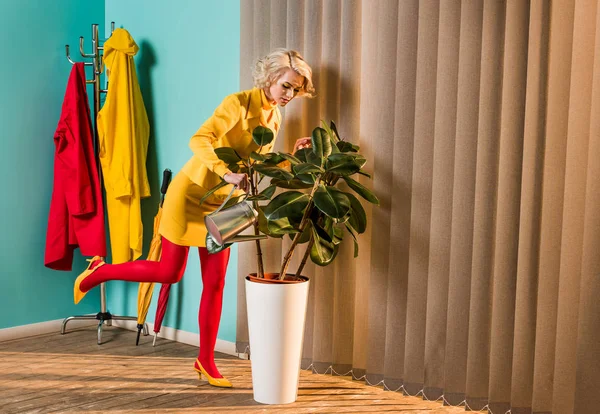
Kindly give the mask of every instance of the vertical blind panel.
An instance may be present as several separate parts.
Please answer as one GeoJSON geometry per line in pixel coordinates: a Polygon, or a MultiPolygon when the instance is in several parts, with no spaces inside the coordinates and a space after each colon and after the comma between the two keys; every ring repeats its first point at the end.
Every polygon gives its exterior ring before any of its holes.
{"type": "MultiPolygon", "coordinates": [[[[332,358],[327,360],[337,373],[347,374],[352,369],[352,349],[354,330],[355,267],[353,261],[353,245],[346,238],[346,243],[342,244],[338,253],[338,257],[333,265],[333,275],[326,276],[333,280],[333,290],[330,310],[333,316],[333,331],[332,358]]],[[[327,76],[326,106],[326,110],[321,115],[321,120],[328,124],[332,120],[339,124],[341,119],[342,108],[351,105],[359,106],[357,101],[342,99],[343,92],[348,85],[343,83],[342,73],[340,69],[342,50],[345,44],[342,39],[343,33],[342,26],[326,30],[323,40],[323,49],[322,53],[327,76]]],[[[339,0],[333,0],[324,3],[324,18],[326,22],[345,18],[342,13],[343,2],[339,0]]],[[[358,130],[353,133],[358,135],[358,130]]],[[[340,122],[346,123],[345,119],[340,122]]]]}
{"type": "Polygon", "coordinates": [[[431,196],[430,241],[428,263],[425,334],[424,374],[425,396],[430,399],[437,399],[442,395],[444,358],[446,335],[451,228],[455,138],[456,134],[456,127],[459,43],[461,2],[440,2],[438,42],[437,48],[436,93],[433,154],[433,170],[431,196]]]}
{"type": "MultiPolygon", "coordinates": [[[[589,156],[588,160],[585,205],[585,218],[582,261],[582,274],[580,292],[579,320],[577,334],[576,388],[574,412],[584,414],[594,414],[600,406],[600,394],[598,390],[600,379],[600,337],[598,329],[600,325],[600,276],[600,255],[598,255],[598,246],[600,246],[600,215],[597,207],[600,203],[600,156],[600,111],[600,53],[594,53],[591,115],[589,133],[589,156]]],[[[596,12],[596,23],[594,45],[600,44],[600,7],[596,12]]]]}
{"type": "Polygon", "coordinates": [[[542,172],[544,147],[547,71],[548,37],[549,1],[532,1],[530,12],[527,83],[525,117],[521,203],[519,237],[519,257],[517,269],[516,303],[515,310],[515,335],[512,367],[511,400],[513,407],[531,407],[533,387],[533,366],[534,362],[537,300],[540,222],[542,195],[542,172]]]}
{"type": "MultiPolygon", "coordinates": [[[[322,363],[324,367],[323,372],[333,362],[333,356],[334,342],[338,335],[331,335],[330,332],[337,332],[335,320],[339,315],[339,311],[334,309],[336,294],[336,287],[340,288],[341,279],[336,285],[336,281],[340,276],[333,263],[331,270],[319,269],[315,281],[315,313],[320,316],[315,325],[314,332],[315,337],[324,339],[314,342],[314,359],[316,363],[322,363]]],[[[319,73],[319,100],[320,108],[319,117],[313,120],[313,126],[318,126],[321,120],[337,119],[339,111],[338,99],[334,98],[339,95],[339,76],[338,72],[339,62],[340,28],[336,26],[326,30],[322,30],[321,47],[321,62],[319,73]]],[[[323,1],[319,15],[322,20],[322,25],[338,17],[340,13],[340,5],[338,0],[323,1]]]]}
{"type": "Polygon", "coordinates": [[[574,26],[572,50],[570,97],[569,102],[566,159],[564,206],[562,224],[562,236],[557,327],[556,356],[554,371],[554,395],[563,395],[561,399],[554,399],[553,412],[558,413],[574,412],[574,405],[576,370],[577,334],[584,224],[586,178],[590,124],[591,95],[593,80],[593,62],[596,45],[594,44],[597,0],[583,0],[577,2],[574,17],[574,26]]]}
{"type": "Polygon", "coordinates": [[[497,168],[499,141],[501,102],[504,33],[505,21],[505,6],[504,2],[484,1],[482,39],[482,52],[478,117],[478,132],[474,212],[473,255],[469,317],[469,336],[467,366],[467,402],[473,409],[481,409],[487,404],[489,387],[489,360],[490,346],[491,304],[494,240],[495,227],[497,168]]]}
{"type": "Polygon", "coordinates": [[[418,0],[404,1],[398,9],[398,29],[396,57],[396,79],[393,144],[393,152],[387,155],[392,167],[391,188],[391,216],[389,245],[386,250],[389,264],[386,319],[387,325],[384,368],[384,377],[388,388],[395,390],[402,386],[402,376],[404,369],[404,359],[406,328],[408,265],[411,205],[412,170],[413,168],[412,157],[414,146],[414,122],[417,68],[417,48],[418,20],[414,18],[418,13],[419,4],[418,0]]]}
{"type": "MultiPolygon", "coordinates": [[[[326,365],[325,363],[331,361],[332,343],[332,335],[324,333],[331,332],[333,324],[333,316],[331,311],[333,292],[333,276],[329,273],[325,273],[322,268],[315,266],[312,282],[314,291],[314,300],[313,304],[315,315],[313,329],[313,337],[323,339],[313,341],[313,360],[318,364],[326,365]]],[[[324,23],[323,8],[323,1],[309,0],[305,5],[305,45],[313,45],[305,51],[304,56],[313,68],[313,80],[316,85],[321,85],[324,69],[322,58],[323,40],[327,35],[322,29],[324,23]]],[[[318,97],[312,100],[308,108],[307,119],[312,128],[319,125],[321,112],[325,107],[324,90],[319,86],[318,97]]],[[[321,373],[321,366],[316,367],[321,373]]]]}
{"type": "MultiPolygon", "coordinates": [[[[340,34],[339,71],[339,89],[336,95],[339,100],[339,113],[335,121],[342,138],[349,141],[358,143],[359,139],[360,89],[360,49],[360,30],[361,24],[360,1],[354,0],[340,2],[341,29],[340,34]]],[[[354,344],[356,340],[356,312],[363,312],[356,305],[357,296],[359,292],[356,288],[357,272],[354,257],[354,247],[349,234],[345,234],[344,246],[339,250],[340,261],[336,263],[337,281],[336,301],[334,307],[334,311],[340,318],[339,327],[340,337],[334,345],[334,367],[338,373],[347,374],[353,366],[354,358],[354,344]]]]}
{"type": "Polygon", "coordinates": [[[507,3],[502,95],[497,209],[494,258],[493,291],[490,361],[490,400],[497,406],[496,410],[509,409],[513,338],[516,274],[518,246],[515,242],[518,238],[523,141],[523,135],[527,64],[527,38],[529,19],[529,2],[522,2],[511,2],[507,3]]]}
{"type": "Polygon", "coordinates": [[[439,22],[439,1],[421,1],[419,5],[419,28],[418,39],[414,142],[412,195],[408,285],[407,322],[404,373],[405,389],[411,394],[415,394],[422,388],[424,380],[424,361],[427,283],[430,235],[434,133],[436,102],[436,86],[439,22]]]}
{"type": "MultiPolygon", "coordinates": [[[[371,248],[373,229],[373,223],[369,222],[366,232],[358,239],[360,260],[356,264],[356,296],[354,356],[355,375],[359,377],[365,375],[368,363],[367,359],[370,353],[368,346],[370,331],[368,315],[369,316],[371,276],[371,248]]],[[[359,119],[359,129],[358,140],[352,141],[360,145],[361,151],[368,161],[364,169],[370,174],[374,174],[374,163],[373,146],[376,142],[373,133],[377,124],[376,102],[379,98],[378,91],[372,88],[360,87],[359,119]]],[[[378,30],[363,31],[361,39],[360,82],[361,86],[369,79],[377,78],[376,55],[377,50],[375,46],[378,41],[378,30]]],[[[377,25],[379,1],[377,4],[366,5],[362,2],[361,26],[367,25],[375,29],[377,25]]],[[[359,176],[358,181],[372,190],[372,181],[359,176]]],[[[372,206],[363,204],[368,218],[372,216],[372,206]]]]}
{"type": "Polygon", "coordinates": [[[468,332],[469,318],[470,289],[474,226],[474,206],[477,150],[478,114],[480,87],[481,56],[483,13],[483,1],[462,3],[461,10],[459,63],[458,72],[457,113],[453,193],[452,198],[451,244],[449,270],[447,333],[445,347],[443,386],[445,397],[452,404],[458,404],[464,400],[466,393],[468,332]]]}
{"type": "Polygon", "coordinates": [[[276,24],[276,22],[271,22],[270,13],[270,0],[252,0],[251,11],[254,23],[254,42],[253,53],[254,59],[265,55],[270,52],[271,26],[272,24],[276,24]]]}
{"type": "MultiPolygon", "coordinates": [[[[386,86],[379,89],[373,108],[376,121],[370,130],[363,132],[369,136],[372,153],[373,176],[391,176],[389,156],[393,151],[394,115],[388,108],[394,106],[395,96],[396,54],[396,45],[398,21],[398,2],[385,0],[378,3],[377,11],[378,41],[376,48],[375,68],[378,73],[374,76],[386,86]]],[[[369,289],[369,326],[367,372],[367,380],[373,384],[383,380],[386,330],[386,308],[388,277],[388,257],[391,193],[388,186],[378,179],[373,182],[373,190],[378,194],[381,206],[373,209],[370,225],[377,236],[371,241],[371,263],[369,289]]]]}
{"type": "Polygon", "coordinates": [[[543,192],[541,220],[539,278],[538,286],[544,286],[538,290],[538,302],[536,328],[536,343],[545,344],[535,348],[533,399],[532,408],[534,412],[551,412],[552,408],[555,353],[561,240],[563,209],[565,162],[569,98],[569,84],[571,68],[571,54],[573,34],[574,1],[564,1],[559,4],[555,2],[551,3],[550,18],[549,57],[548,70],[547,103],[543,180],[543,192]]]}
{"type": "Polygon", "coordinates": [[[269,35],[270,42],[269,51],[273,50],[273,49],[285,47],[287,43],[286,39],[287,31],[287,2],[283,1],[272,2],[271,0],[269,9],[264,10],[270,10],[270,37],[269,35]]]}

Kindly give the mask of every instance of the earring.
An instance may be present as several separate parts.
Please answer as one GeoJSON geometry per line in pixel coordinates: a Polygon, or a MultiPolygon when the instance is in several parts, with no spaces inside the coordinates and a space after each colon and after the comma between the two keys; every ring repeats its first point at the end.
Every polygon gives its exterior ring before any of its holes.
{"type": "Polygon", "coordinates": [[[270,87],[270,82],[267,81],[266,84],[267,87],[270,87]]]}

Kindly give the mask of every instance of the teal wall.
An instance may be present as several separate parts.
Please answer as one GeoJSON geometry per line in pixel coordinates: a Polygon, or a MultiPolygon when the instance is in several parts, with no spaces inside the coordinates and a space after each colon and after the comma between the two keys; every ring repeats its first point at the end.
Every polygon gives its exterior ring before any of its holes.
{"type": "MultiPolygon", "coordinates": [[[[105,0],[106,28],[113,21],[130,32],[141,49],[135,59],[142,91],[151,126],[148,171],[154,197],[142,201],[146,240],[144,256],[152,230],[152,220],[157,208],[161,172],[169,167],[176,174],[192,154],[188,146],[189,139],[210,115],[225,96],[239,90],[240,20],[239,0],[204,1],[184,0],[169,2],[162,0],[137,0],[133,1],[105,0]]],[[[197,314],[202,287],[197,249],[192,248],[186,273],[181,283],[173,286],[164,325],[190,332],[198,332],[197,314]]],[[[234,342],[236,321],[236,284],[237,250],[232,251],[226,282],[222,319],[219,334],[220,339],[234,342]]],[[[111,282],[107,284],[109,309],[115,314],[137,315],[137,283],[111,282]]],[[[147,321],[154,321],[155,307],[160,285],[157,284],[147,321]]]]}
{"type": "MultiPolygon", "coordinates": [[[[0,77],[3,81],[0,96],[0,172],[2,179],[0,204],[0,329],[57,319],[72,315],[99,312],[99,294],[93,291],[77,307],[73,303],[72,285],[77,272],[60,272],[47,269],[43,266],[46,230],[52,187],[54,146],[53,139],[71,66],[66,59],[64,44],[76,46],[80,35],[91,37],[91,23],[104,23],[105,1],[53,0],[0,0],[0,77]]],[[[86,265],[77,252],[74,268],[80,269],[86,265]]]]}

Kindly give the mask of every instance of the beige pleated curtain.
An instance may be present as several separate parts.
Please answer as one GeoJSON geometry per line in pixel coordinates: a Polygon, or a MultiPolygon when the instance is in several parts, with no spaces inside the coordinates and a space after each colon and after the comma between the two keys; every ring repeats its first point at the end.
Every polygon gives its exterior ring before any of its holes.
{"type": "MultiPolygon", "coordinates": [[[[318,98],[293,101],[284,112],[284,125],[277,142],[278,150],[290,150],[296,138],[308,135],[321,119],[336,121],[342,137],[360,145],[374,179],[359,179],[381,199],[380,208],[365,204],[369,220],[368,232],[360,238],[360,257],[354,261],[352,245],[349,241],[333,265],[325,268],[307,266],[305,273],[312,278],[302,364],[319,372],[349,374],[385,388],[468,406],[473,409],[490,408],[493,413],[600,413],[600,11],[596,0],[533,1],[339,0],[241,0],[241,86],[252,88],[251,67],[255,59],[280,46],[299,50],[313,68],[318,98]]],[[[248,343],[243,277],[256,269],[254,245],[240,244],[237,348],[243,353],[248,343]]],[[[265,244],[267,271],[279,271],[283,246],[271,240],[265,244]]]]}

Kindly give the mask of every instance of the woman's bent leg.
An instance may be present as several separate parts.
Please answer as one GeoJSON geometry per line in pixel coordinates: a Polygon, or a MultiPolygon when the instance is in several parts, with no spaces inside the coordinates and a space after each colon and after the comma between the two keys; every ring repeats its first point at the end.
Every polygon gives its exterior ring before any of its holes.
{"type": "Polygon", "coordinates": [[[82,281],[80,285],[81,292],[86,292],[101,283],[112,280],[118,280],[138,282],[153,282],[173,284],[178,282],[182,277],[185,270],[189,250],[189,246],[180,246],[170,242],[164,236],[162,239],[162,252],[160,261],[156,261],[139,260],[116,265],[106,264],[100,267],[82,281]]]}
{"type": "Polygon", "coordinates": [[[203,287],[198,318],[199,322],[200,344],[198,359],[208,374],[215,378],[222,378],[214,362],[214,352],[221,315],[222,309],[223,290],[224,288],[226,271],[230,254],[230,249],[226,249],[216,254],[209,254],[206,248],[199,247],[199,253],[201,265],[203,287]]]}

